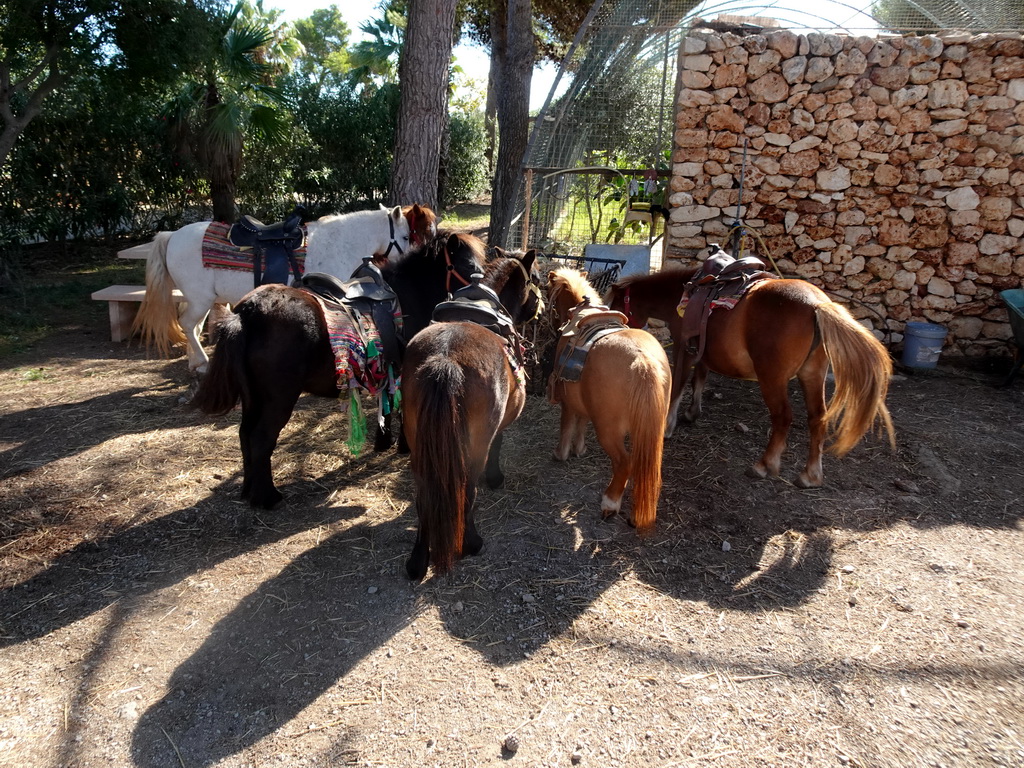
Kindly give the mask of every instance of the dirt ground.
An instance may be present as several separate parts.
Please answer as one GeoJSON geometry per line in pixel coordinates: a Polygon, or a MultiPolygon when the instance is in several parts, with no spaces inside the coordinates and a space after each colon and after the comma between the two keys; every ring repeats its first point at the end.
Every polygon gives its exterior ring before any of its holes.
{"type": "Polygon", "coordinates": [[[244,535],[235,531],[240,471],[236,414],[209,420],[178,403],[188,383],[184,360],[153,360],[137,347],[108,342],[105,308],[92,306],[84,320],[57,324],[43,341],[0,362],[0,762],[5,766],[396,766],[1024,766],[1024,465],[1024,382],[997,390],[997,373],[951,367],[896,376],[889,398],[899,441],[895,453],[877,437],[864,440],[846,459],[826,459],[824,488],[807,491],[792,485],[805,454],[801,407],[782,480],[754,480],[746,472],[764,446],[769,419],[754,384],[713,378],[702,421],[668,440],[658,525],[644,541],[619,518],[602,523],[597,509],[610,464],[591,438],[589,456],[561,465],[549,459],[558,430],[556,409],[535,395],[504,441],[505,489],[481,492],[478,517],[486,548],[447,577],[410,585],[402,569],[415,535],[408,459],[394,453],[349,455],[347,419],[332,401],[303,398],[275,453],[275,474],[288,500],[244,535]]]}

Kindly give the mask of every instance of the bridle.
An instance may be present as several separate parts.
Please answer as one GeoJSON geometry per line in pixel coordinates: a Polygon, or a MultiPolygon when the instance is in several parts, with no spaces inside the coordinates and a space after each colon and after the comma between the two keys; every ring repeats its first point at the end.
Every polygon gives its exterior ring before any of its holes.
{"type": "Polygon", "coordinates": [[[400,255],[404,254],[404,251],[398,243],[395,237],[395,232],[394,221],[390,212],[387,212],[387,216],[389,225],[389,232],[390,242],[387,249],[380,258],[386,260],[394,248],[398,253],[400,255]]]}
{"type": "Polygon", "coordinates": [[[525,267],[519,259],[515,259],[516,263],[522,272],[526,280],[527,291],[536,298],[536,304],[532,316],[522,322],[531,322],[540,316],[544,308],[544,304],[539,283],[539,278],[535,278],[525,267]]]}
{"type": "Polygon", "coordinates": [[[452,291],[451,283],[453,274],[463,286],[470,286],[470,281],[460,274],[456,269],[451,260],[446,242],[443,249],[446,265],[447,274],[446,275],[446,291],[451,295],[452,291]]]}

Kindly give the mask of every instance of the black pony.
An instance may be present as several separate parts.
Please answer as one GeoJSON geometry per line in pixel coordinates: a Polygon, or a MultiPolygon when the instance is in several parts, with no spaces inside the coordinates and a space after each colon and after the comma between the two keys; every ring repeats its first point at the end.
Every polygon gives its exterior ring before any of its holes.
{"type": "MultiPolygon", "coordinates": [[[[325,313],[317,297],[306,291],[281,285],[265,285],[248,294],[221,325],[208,372],[201,382],[192,404],[209,415],[224,415],[241,400],[242,416],[239,432],[243,466],[242,498],[255,508],[271,509],[284,498],[272,482],[271,455],[301,393],[336,399],[346,391],[339,388],[339,376],[325,313]]],[[[397,295],[403,314],[405,339],[409,339],[428,324],[434,307],[460,286],[468,284],[471,274],[481,271],[485,244],[473,235],[442,233],[421,247],[392,258],[382,271],[385,280],[397,295]]],[[[359,337],[365,329],[353,326],[351,338],[359,337]]],[[[388,361],[397,373],[401,360],[388,361]]]]}

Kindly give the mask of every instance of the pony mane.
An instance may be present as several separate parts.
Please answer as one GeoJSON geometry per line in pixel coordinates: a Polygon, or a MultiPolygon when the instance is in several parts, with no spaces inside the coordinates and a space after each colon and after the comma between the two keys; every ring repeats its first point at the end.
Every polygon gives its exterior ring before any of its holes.
{"type": "Polygon", "coordinates": [[[549,295],[550,301],[553,305],[563,292],[568,292],[575,298],[574,303],[579,303],[585,298],[589,298],[591,303],[595,305],[601,303],[601,298],[596,290],[582,273],[575,269],[563,267],[552,271],[552,278],[549,282],[549,295]]]}
{"type": "Polygon", "coordinates": [[[511,274],[516,268],[517,259],[513,257],[498,257],[487,264],[484,278],[484,282],[489,286],[493,288],[500,285],[502,286],[506,284],[511,274]]]}

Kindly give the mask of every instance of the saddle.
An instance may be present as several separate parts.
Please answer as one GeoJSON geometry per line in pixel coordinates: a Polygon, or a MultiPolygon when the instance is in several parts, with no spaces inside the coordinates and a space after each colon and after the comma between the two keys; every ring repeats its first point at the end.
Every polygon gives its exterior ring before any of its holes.
{"type": "Polygon", "coordinates": [[[512,319],[501,303],[499,298],[493,290],[481,282],[483,275],[475,272],[470,278],[469,284],[450,295],[449,299],[438,304],[432,314],[432,323],[445,322],[471,322],[484,327],[511,343],[518,338],[512,319]]]}
{"type": "Polygon", "coordinates": [[[363,262],[353,273],[349,281],[343,281],[332,275],[324,273],[306,273],[298,278],[295,286],[316,295],[327,305],[350,314],[368,316],[377,328],[385,358],[396,365],[401,361],[406,342],[402,332],[400,307],[397,295],[385,281],[380,270],[372,261],[372,257],[364,257],[363,262]]]}
{"type": "Polygon", "coordinates": [[[588,355],[594,343],[607,336],[628,329],[627,318],[623,313],[610,309],[603,305],[591,305],[587,298],[572,310],[572,312],[559,331],[561,339],[565,339],[566,343],[562,345],[555,363],[553,379],[574,382],[579,381],[588,355]]]}
{"type": "Polygon", "coordinates": [[[232,225],[228,233],[228,242],[242,249],[252,249],[253,257],[254,287],[270,283],[287,284],[290,267],[296,281],[300,279],[301,273],[293,252],[302,245],[305,235],[301,224],[305,210],[297,205],[286,220],[267,225],[246,214],[232,225]]]}
{"type": "Polygon", "coordinates": [[[677,311],[682,316],[681,337],[690,353],[694,355],[694,363],[700,360],[705,350],[707,324],[712,310],[720,308],[731,309],[735,306],[752,285],[765,279],[774,279],[775,275],[767,271],[765,263],[757,257],[749,256],[737,260],[720,248],[716,253],[710,254],[686,285],[677,311]]]}

